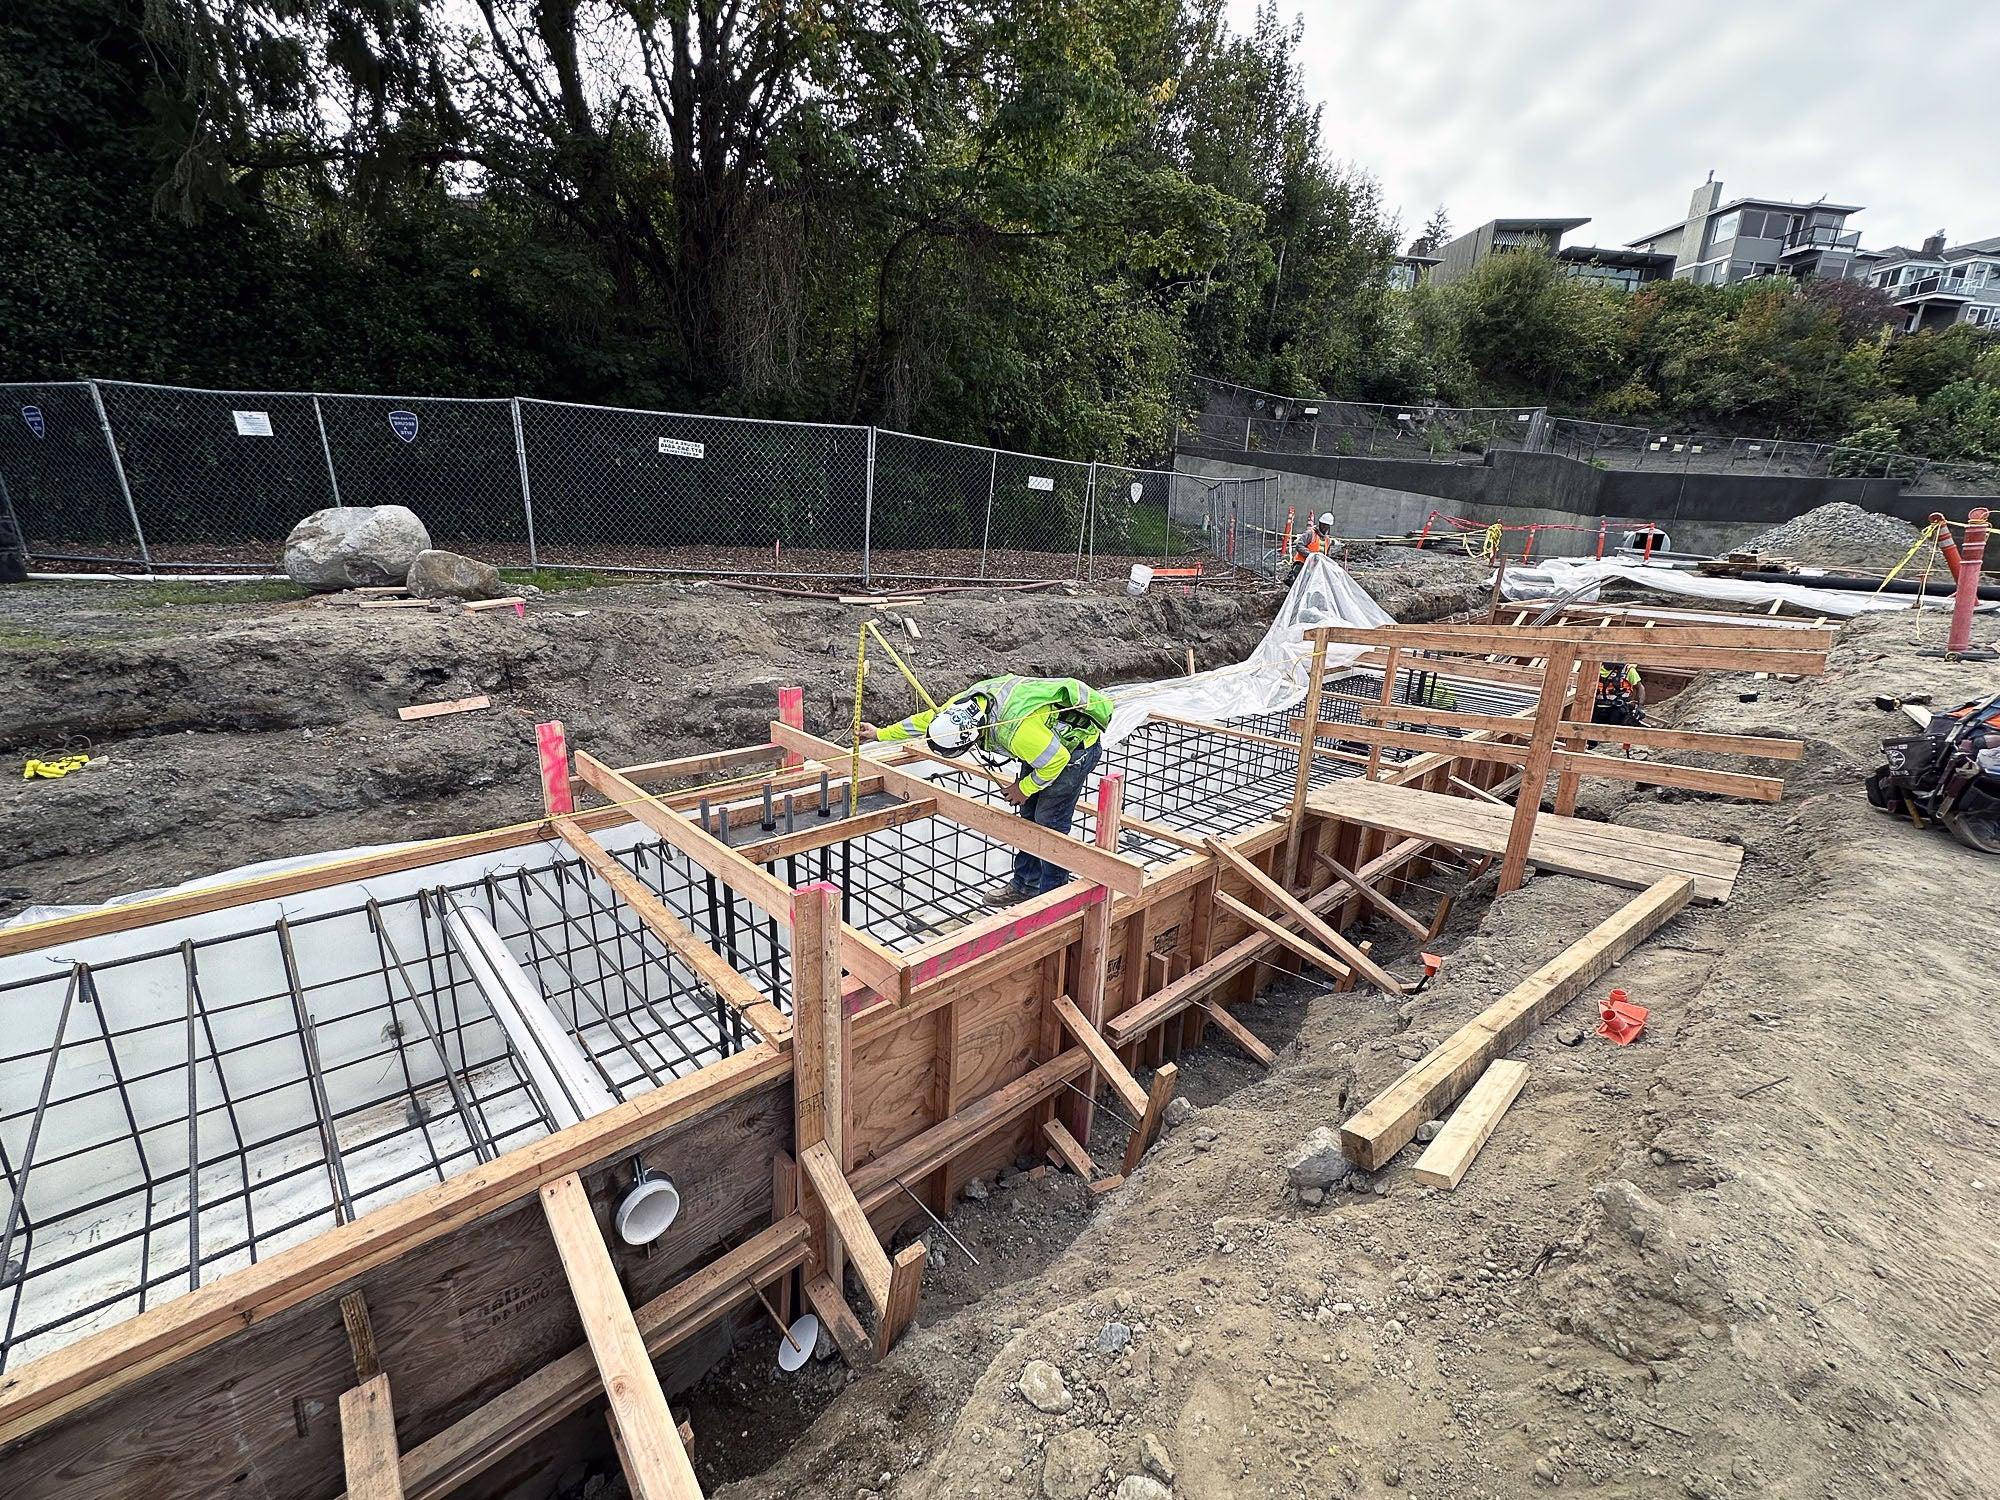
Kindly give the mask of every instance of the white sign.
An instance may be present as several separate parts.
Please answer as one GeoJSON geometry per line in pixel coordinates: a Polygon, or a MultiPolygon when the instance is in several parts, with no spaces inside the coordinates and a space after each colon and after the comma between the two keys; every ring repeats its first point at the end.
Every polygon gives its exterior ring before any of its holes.
{"type": "Polygon", "coordinates": [[[663,436],[658,438],[658,453],[665,455],[670,455],[701,459],[705,457],[705,443],[678,439],[663,436]]]}
{"type": "Polygon", "coordinates": [[[273,428],[268,412],[261,410],[234,410],[232,414],[237,435],[248,437],[273,437],[273,428]]]}
{"type": "Polygon", "coordinates": [[[1030,475],[1025,483],[1030,490],[1043,491],[1053,491],[1055,487],[1054,479],[1048,476],[1030,475]]]}

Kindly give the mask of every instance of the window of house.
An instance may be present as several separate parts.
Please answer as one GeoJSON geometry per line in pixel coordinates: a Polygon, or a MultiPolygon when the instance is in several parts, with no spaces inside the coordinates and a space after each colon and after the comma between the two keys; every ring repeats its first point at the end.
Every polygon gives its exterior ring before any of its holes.
{"type": "Polygon", "coordinates": [[[1732,238],[1738,233],[1741,216],[1739,212],[1732,212],[1715,221],[1712,228],[1710,242],[1712,247],[1732,238]]]}

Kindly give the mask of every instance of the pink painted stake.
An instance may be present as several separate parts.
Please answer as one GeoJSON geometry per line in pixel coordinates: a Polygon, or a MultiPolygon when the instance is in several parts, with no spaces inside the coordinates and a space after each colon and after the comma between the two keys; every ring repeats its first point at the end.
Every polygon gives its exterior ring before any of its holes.
{"type": "Polygon", "coordinates": [[[564,724],[560,720],[537,723],[536,730],[545,811],[548,816],[568,815],[575,811],[570,789],[570,771],[564,724]]]}
{"type": "MultiPolygon", "coordinates": [[[[779,687],[778,695],[779,721],[785,725],[803,731],[805,727],[803,712],[803,692],[800,686],[779,687]]],[[[783,764],[787,767],[796,767],[803,763],[803,755],[795,751],[791,751],[786,754],[783,764]]]]}

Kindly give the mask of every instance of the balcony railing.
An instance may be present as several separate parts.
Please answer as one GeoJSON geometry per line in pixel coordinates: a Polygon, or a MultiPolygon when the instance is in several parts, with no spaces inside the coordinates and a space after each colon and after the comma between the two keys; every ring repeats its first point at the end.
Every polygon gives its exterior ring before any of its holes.
{"type": "Polygon", "coordinates": [[[1860,231],[1845,231],[1832,226],[1803,226],[1792,231],[1785,239],[1784,254],[1807,253],[1818,251],[1859,249],[1860,231]]]}
{"type": "Polygon", "coordinates": [[[1948,298],[1970,300],[1981,288],[1972,284],[1963,273],[1937,273],[1891,289],[1892,298],[1898,303],[1931,298],[1948,298]]]}

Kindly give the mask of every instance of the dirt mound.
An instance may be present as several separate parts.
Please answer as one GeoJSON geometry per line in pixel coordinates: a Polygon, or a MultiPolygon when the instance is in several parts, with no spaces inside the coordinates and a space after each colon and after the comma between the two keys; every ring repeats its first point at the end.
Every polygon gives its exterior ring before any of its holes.
{"type": "Polygon", "coordinates": [[[1883,572],[1900,562],[1919,538],[1919,530],[1898,518],[1866,510],[1845,502],[1833,502],[1816,508],[1757,535],[1739,549],[1819,567],[1883,572]]]}

